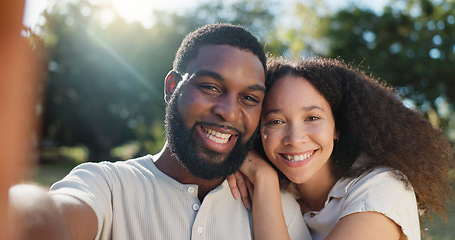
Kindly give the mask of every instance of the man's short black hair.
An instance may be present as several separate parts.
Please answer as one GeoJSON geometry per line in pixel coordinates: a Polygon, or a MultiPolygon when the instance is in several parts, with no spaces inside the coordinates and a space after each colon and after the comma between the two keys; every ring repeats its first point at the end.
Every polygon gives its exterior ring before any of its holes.
{"type": "Polygon", "coordinates": [[[252,53],[258,57],[262,64],[265,72],[266,70],[266,56],[263,47],[259,42],[257,38],[244,28],[240,26],[223,23],[218,23],[214,24],[210,24],[203,26],[188,34],[183,40],[176,54],[173,65],[173,70],[181,74],[185,73],[187,67],[190,61],[197,57],[199,50],[202,46],[214,44],[215,45],[229,45],[252,53]]]}

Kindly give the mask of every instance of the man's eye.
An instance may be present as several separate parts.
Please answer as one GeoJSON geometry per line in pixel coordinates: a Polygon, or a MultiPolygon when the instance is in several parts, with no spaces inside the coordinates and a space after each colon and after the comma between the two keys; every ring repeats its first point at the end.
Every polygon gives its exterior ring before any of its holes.
{"type": "Polygon", "coordinates": [[[219,94],[221,91],[216,87],[212,85],[199,85],[199,89],[203,92],[209,94],[219,94]]]}
{"type": "Polygon", "coordinates": [[[253,106],[258,104],[259,102],[260,104],[260,100],[257,98],[253,96],[248,95],[244,95],[242,99],[246,101],[243,101],[248,105],[249,105],[253,106]]]}
{"type": "Polygon", "coordinates": [[[244,98],[251,101],[258,102],[260,101],[251,96],[245,96],[244,98]]]}

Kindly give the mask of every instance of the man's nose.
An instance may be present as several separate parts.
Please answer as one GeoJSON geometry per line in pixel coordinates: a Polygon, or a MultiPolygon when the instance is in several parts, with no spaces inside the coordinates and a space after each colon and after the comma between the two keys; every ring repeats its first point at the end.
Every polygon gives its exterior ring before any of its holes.
{"type": "Polygon", "coordinates": [[[241,107],[237,98],[233,96],[229,95],[226,95],[218,101],[216,105],[214,106],[213,111],[214,113],[225,121],[228,122],[233,122],[240,118],[242,114],[241,107]]]}

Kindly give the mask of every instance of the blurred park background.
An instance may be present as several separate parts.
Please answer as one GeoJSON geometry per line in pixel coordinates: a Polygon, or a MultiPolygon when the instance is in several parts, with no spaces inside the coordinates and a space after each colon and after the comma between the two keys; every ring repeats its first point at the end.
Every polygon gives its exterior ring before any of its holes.
{"type": "MultiPolygon", "coordinates": [[[[416,109],[429,118],[435,127],[443,129],[451,141],[455,142],[455,113],[453,109],[455,99],[455,0],[392,0],[358,1],[312,0],[303,1],[257,0],[168,1],[171,5],[165,6],[167,1],[113,0],[57,0],[47,2],[35,21],[26,22],[27,14],[32,11],[30,2],[39,0],[28,0],[22,33],[23,40],[33,52],[32,66],[22,66],[26,69],[38,66],[39,86],[29,90],[40,97],[34,108],[39,121],[39,127],[31,138],[37,149],[27,179],[49,185],[64,176],[74,166],[85,161],[122,160],[159,151],[164,143],[164,113],[163,86],[164,78],[172,66],[174,55],[184,35],[202,25],[215,22],[227,22],[244,26],[257,36],[271,55],[283,55],[293,58],[320,56],[339,58],[394,86],[398,97],[410,108],[416,109]]],[[[448,224],[444,224],[442,219],[435,217],[433,223],[425,223],[425,228],[433,239],[455,239],[455,206],[448,214],[448,224]]]]}

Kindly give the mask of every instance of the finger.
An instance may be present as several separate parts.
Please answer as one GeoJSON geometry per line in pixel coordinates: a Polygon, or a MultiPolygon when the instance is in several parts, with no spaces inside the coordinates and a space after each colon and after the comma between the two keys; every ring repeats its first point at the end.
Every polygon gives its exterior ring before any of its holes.
{"type": "Polygon", "coordinates": [[[227,178],[227,181],[234,199],[238,199],[239,197],[239,192],[237,184],[236,178],[233,173],[233,175],[229,175],[227,178]]]}
{"type": "Polygon", "coordinates": [[[241,174],[235,177],[237,177],[237,184],[239,188],[242,201],[246,209],[251,210],[251,202],[249,193],[248,188],[248,183],[251,183],[245,175],[241,174]]]}
{"type": "Polygon", "coordinates": [[[236,172],[234,175],[236,179],[236,182],[238,190],[240,193],[241,198],[244,199],[246,195],[247,198],[248,196],[248,190],[245,182],[246,176],[245,176],[241,173],[240,172],[236,172]]]}
{"type": "Polygon", "coordinates": [[[253,196],[254,192],[254,186],[251,181],[250,182],[247,178],[246,182],[247,188],[250,196],[253,196]]]}

